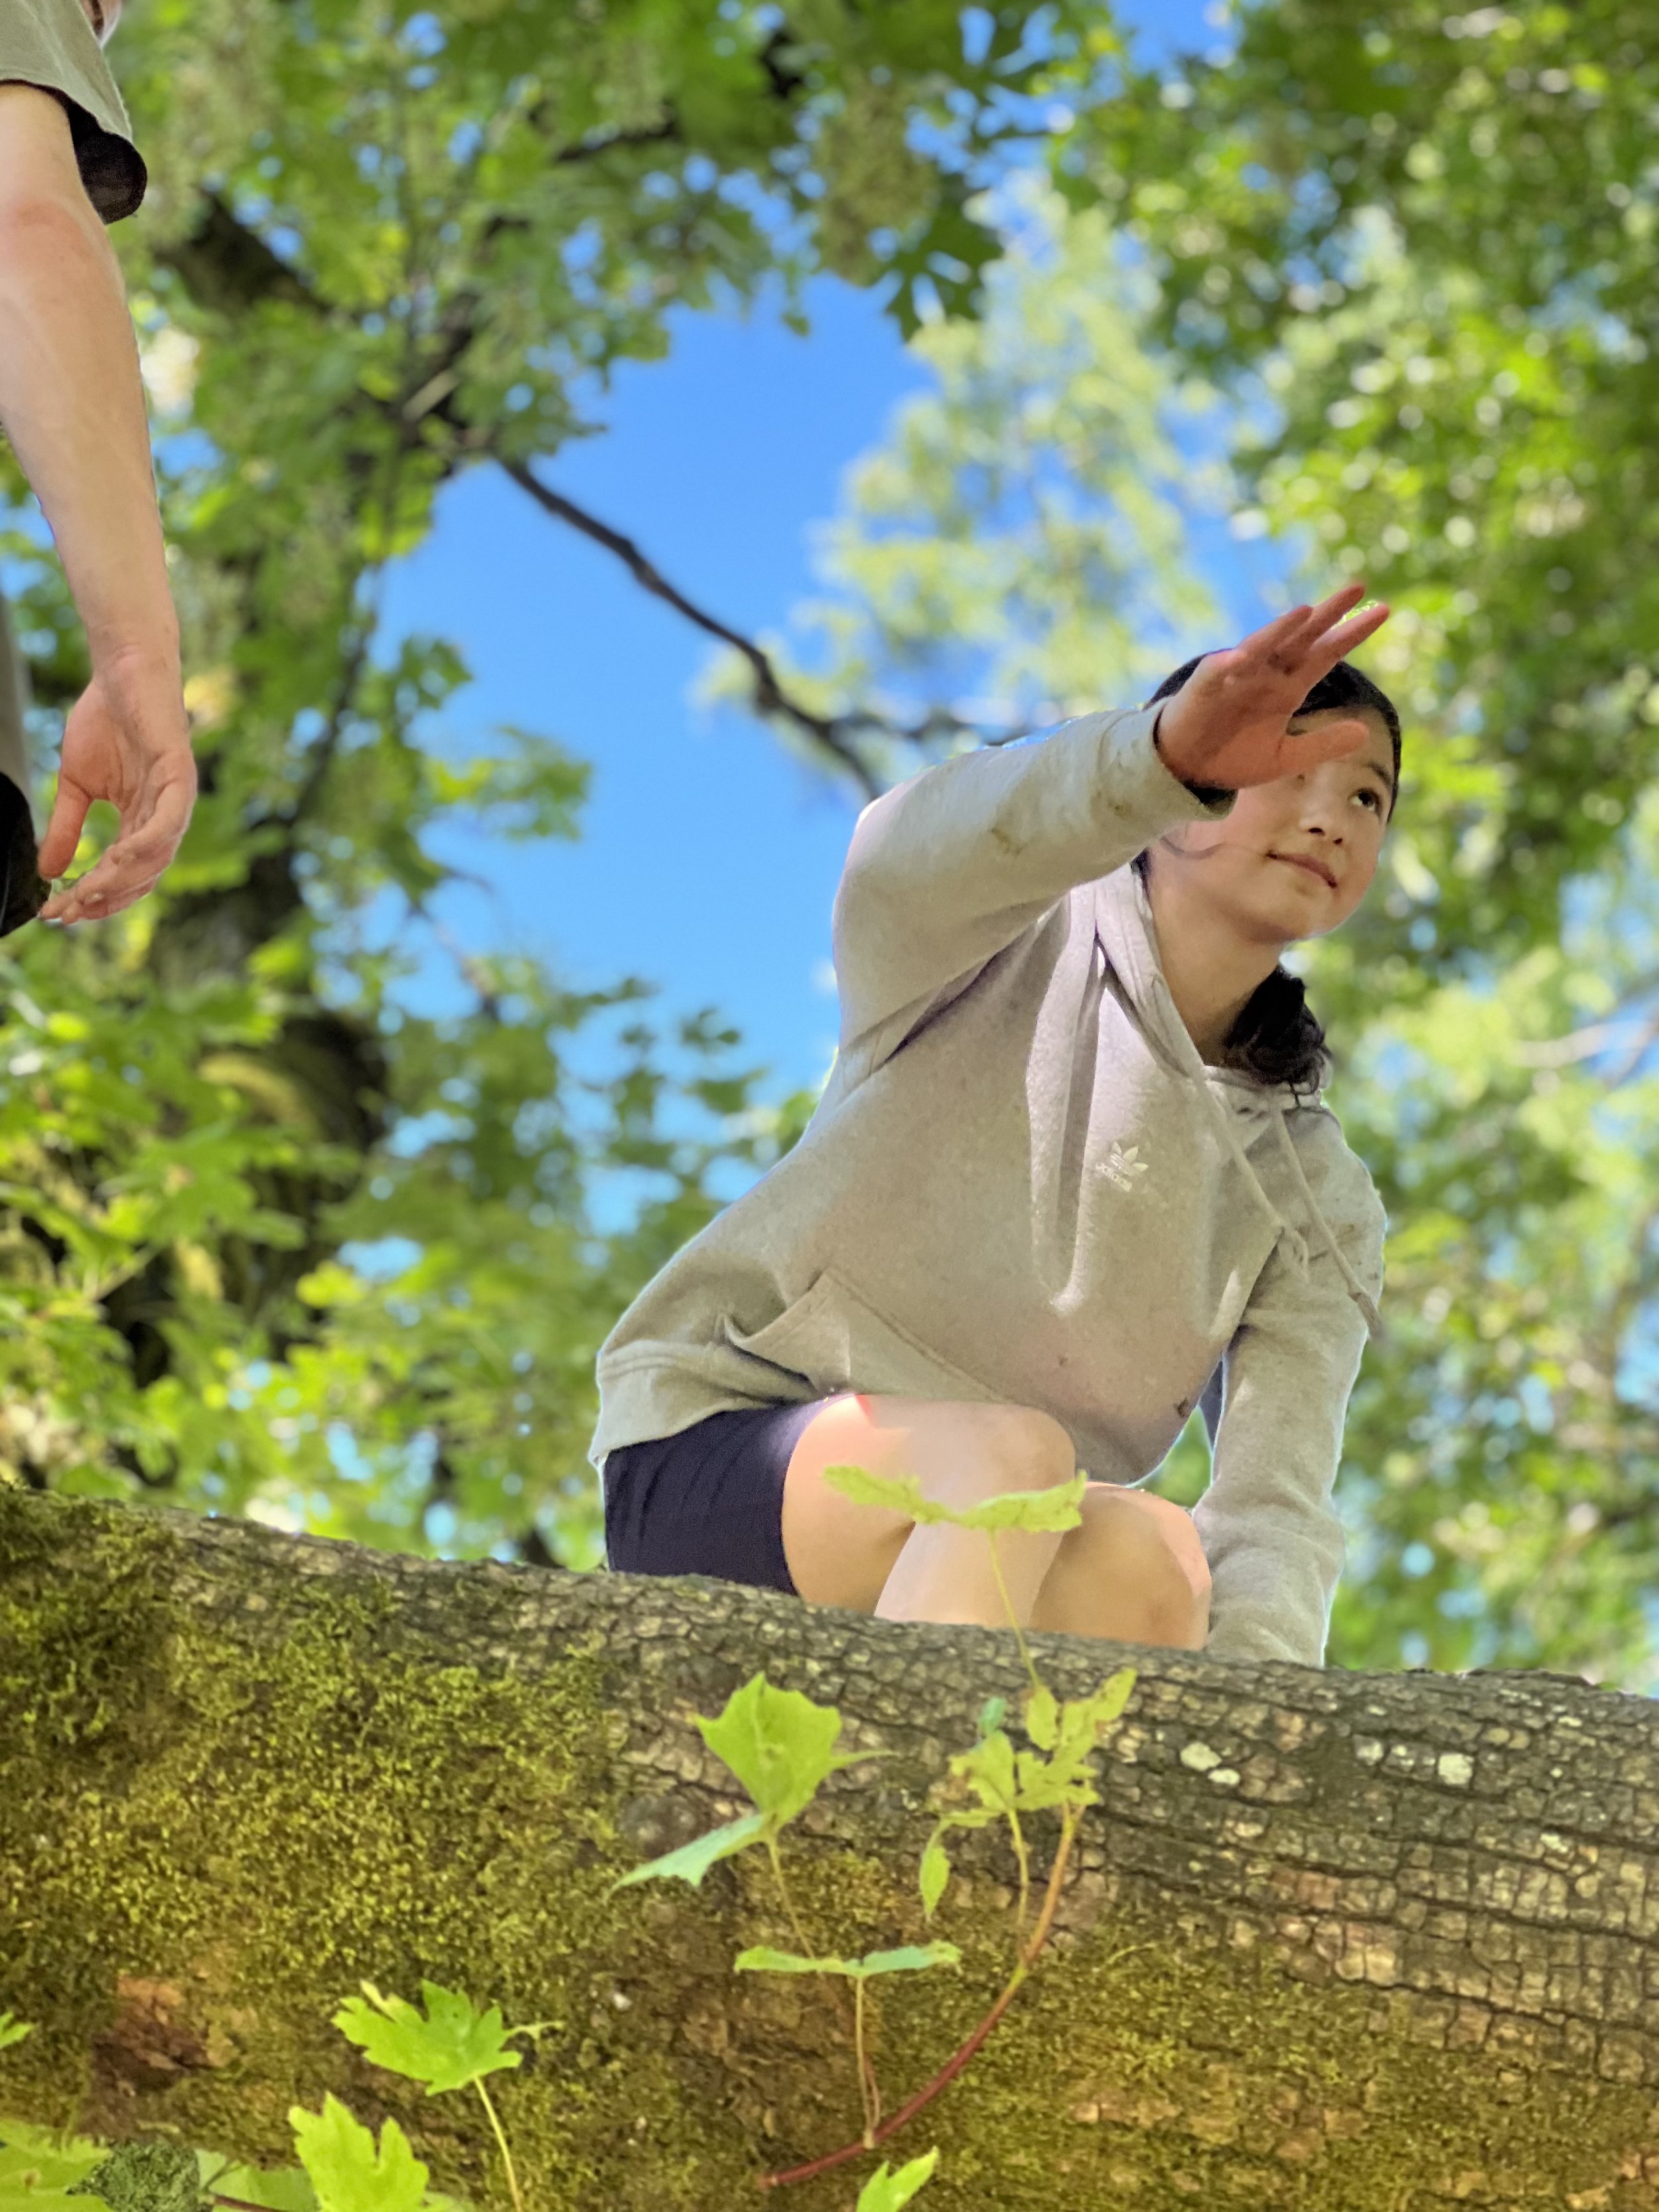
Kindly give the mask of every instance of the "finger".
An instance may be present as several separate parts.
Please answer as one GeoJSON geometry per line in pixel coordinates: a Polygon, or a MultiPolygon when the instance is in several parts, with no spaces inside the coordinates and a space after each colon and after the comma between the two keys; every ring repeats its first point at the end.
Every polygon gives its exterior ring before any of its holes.
{"type": "Polygon", "coordinates": [[[1302,675],[1312,653],[1322,649],[1327,636],[1364,597],[1365,586],[1358,580],[1302,611],[1300,622],[1285,640],[1278,657],[1278,665],[1302,675]]]}
{"type": "Polygon", "coordinates": [[[156,840],[147,832],[118,839],[88,872],[58,892],[42,911],[42,919],[70,922],[106,917],[135,902],[158,878],[170,858],[177,839],[156,840]]]}
{"type": "Polygon", "coordinates": [[[1316,605],[1303,604],[1291,609],[1247,639],[1241,649],[1267,659],[1273,666],[1285,672],[1299,668],[1309,649],[1332,624],[1364,597],[1365,586],[1357,580],[1316,605]]]}
{"type": "Polygon", "coordinates": [[[69,922],[104,917],[124,909],[147,894],[173,857],[194,809],[193,778],[173,779],[157,793],[147,812],[137,821],[123,825],[116,840],[87,873],[60,892],[43,910],[42,918],[69,922]]]}
{"type": "Polygon", "coordinates": [[[1322,635],[1365,599],[1367,587],[1363,580],[1355,579],[1310,609],[1309,627],[1315,635],[1322,635]]]}
{"type": "Polygon", "coordinates": [[[60,891],[43,911],[42,918],[71,923],[107,918],[137,902],[157,880],[161,869],[136,864],[118,869],[108,866],[112,856],[106,853],[94,868],[60,891]]]}
{"type": "Polygon", "coordinates": [[[41,874],[49,879],[60,876],[73,860],[91,802],[90,793],[61,774],[46,832],[39,850],[38,865],[41,874]]]}
{"type": "Polygon", "coordinates": [[[1383,602],[1344,621],[1310,647],[1303,672],[1310,685],[1377,631],[1389,617],[1392,610],[1383,602]]]}
{"type": "Polygon", "coordinates": [[[1366,724],[1356,719],[1319,724],[1304,732],[1291,732],[1285,743],[1294,748],[1295,768],[1301,772],[1326,762],[1350,757],[1369,744],[1371,733],[1366,724]]]}

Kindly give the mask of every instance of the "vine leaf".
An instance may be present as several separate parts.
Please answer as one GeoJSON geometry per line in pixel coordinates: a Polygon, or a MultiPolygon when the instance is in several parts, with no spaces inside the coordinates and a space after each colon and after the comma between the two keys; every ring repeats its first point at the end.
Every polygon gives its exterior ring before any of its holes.
{"type": "Polygon", "coordinates": [[[348,1999],[333,2018],[333,2025],[363,2052],[370,2063],[426,2085],[428,2096],[467,2087],[490,2073],[520,2067],[522,2055],[506,2047],[508,2038],[527,2031],[506,2028],[498,2006],[481,2013],[465,1996],[422,1980],[421,1990],[426,2014],[401,1996],[383,1995],[367,1980],[361,1984],[365,1997],[348,1999]]]}
{"type": "Polygon", "coordinates": [[[421,2212],[429,2171],[416,2156],[398,2123],[389,2118],[384,2124],[378,2145],[373,2134],[331,2094],[326,2094],[320,2115],[295,2106],[289,2112],[299,2155],[313,2185],[321,2212],[421,2212]]]}
{"type": "Polygon", "coordinates": [[[657,1878],[679,1878],[697,1887],[711,1865],[757,1843],[772,1845],[781,1830],[803,1811],[831,1772],[886,1755],[878,1752],[845,1753],[837,1749],[842,1723],[837,1708],[818,1705],[803,1694],[774,1686],[760,1672],[731,1696],[718,1717],[695,1717],[704,1741],[742,1784],[757,1809],[620,1877],[613,1889],[657,1878]]]}
{"type": "Polygon", "coordinates": [[[854,1502],[892,1510],[921,1524],[945,1524],[986,1533],[1014,1529],[1028,1533],[1060,1533],[1079,1525],[1087,1475],[1080,1471],[1070,1482],[1035,1490],[1000,1493],[965,1507],[952,1507],[924,1496],[918,1479],[911,1475],[884,1476],[856,1466],[839,1465],[825,1469],[823,1480],[854,1502]]]}
{"type": "Polygon", "coordinates": [[[856,2212],[900,2212],[932,2177],[938,2165],[939,2151],[935,2148],[894,2171],[885,2161],[864,2185],[858,2200],[856,2212]]]}
{"type": "Polygon", "coordinates": [[[855,1960],[836,1957],[810,1958],[764,1947],[754,1947],[741,1953],[734,1961],[735,1971],[839,1976],[853,1981],[863,1981],[893,1973],[924,1971],[941,1966],[957,1966],[962,1956],[958,1948],[948,1942],[934,1942],[924,1946],[912,1946],[868,1954],[855,1960]]]}
{"type": "Polygon", "coordinates": [[[937,1831],[924,1848],[921,1865],[919,1884],[925,1915],[931,1919],[942,1899],[950,1881],[952,1868],[937,1831]]]}
{"type": "Polygon", "coordinates": [[[203,2156],[202,2184],[210,2195],[236,2199],[239,2203],[265,2207],[268,2212],[319,2212],[317,2193],[308,2174],[301,2167],[264,2169],[246,2165],[233,2165],[222,2157],[203,2156]]]}
{"type": "Polygon", "coordinates": [[[617,1889],[652,1879],[678,1878],[697,1888],[711,1866],[761,1838],[766,1828],[766,1816],[756,1812],[713,1830],[667,1854],[629,1871],[612,1886],[617,1889]]]}
{"type": "Polygon", "coordinates": [[[1041,1685],[1027,1695],[1024,1712],[1024,1723],[1026,1733],[1033,1744],[1043,1750],[1052,1750],[1059,1741],[1060,1706],[1052,1692],[1044,1685],[1041,1685]]]}
{"type": "Polygon", "coordinates": [[[33,2024],[19,2020],[9,2011],[0,2011],[0,2051],[21,2041],[33,2032],[33,2024]]]}
{"type": "Polygon", "coordinates": [[[0,2212],[86,2212],[85,2198],[69,2199],[66,2193],[107,2158],[109,2146],[0,2118],[0,2212]]]}
{"type": "Polygon", "coordinates": [[[709,1748],[732,1769],[759,1810],[779,1828],[798,1816],[830,1773],[856,1762],[860,1755],[836,1751],[842,1723],[837,1708],[819,1705],[800,1692],[775,1688],[760,1672],[731,1698],[717,1719],[697,1718],[697,1726],[709,1748]]]}
{"type": "Polygon", "coordinates": [[[1087,1698],[1060,1703],[1043,1684],[1028,1693],[1024,1708],[1024,1729],[1035,1748],[1018,1751],[1000,1723],[1006,1711],[1001,1700],[989,1701],[979,1715],[979,1741],[949,1761],[952,1781],[975,1802],[943,1810],[921,1855],[919,1884],[925,1915],[931,1918],[943,1898],[951,1871],[944,1838],[953,1831],[978,1830],[1000,1819],[1017,1830],[1020,1815],[1054,1808],[1083,1809],[1097,1802],[1091,1761],[1103,1737],[1126,1707],[1136,1679],[1134,1668],[1125,1667],[1087,1698]]]}

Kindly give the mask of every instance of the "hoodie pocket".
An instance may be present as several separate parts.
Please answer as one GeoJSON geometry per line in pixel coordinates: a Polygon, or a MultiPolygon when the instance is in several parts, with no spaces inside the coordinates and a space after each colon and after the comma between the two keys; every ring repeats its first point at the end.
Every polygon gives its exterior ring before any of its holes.
{"type": "Polygon", "coordinates": [[[994,1394],[881,1312],[833,1269],[826,1269],[775,1319],[753,1333],[739,1332],[728,1316],[721,1316],[721,1334],[735,1350],[800,1376],[820,1395],[850,1390],[870,1394],[988,1401],[994,1394]]]}

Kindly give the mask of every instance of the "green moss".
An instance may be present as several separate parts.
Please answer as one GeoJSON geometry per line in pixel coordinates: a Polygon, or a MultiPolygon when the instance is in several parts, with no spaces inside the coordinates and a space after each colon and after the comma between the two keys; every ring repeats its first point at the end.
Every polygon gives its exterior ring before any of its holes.
{"type": "MultiPolygon", "coordinates": [[[[623,2014],[609,2000],[643,1931],[607,1894],[619,1861],[606,1784],[611,1733],[599,1655],[578,1652],[535,1682],[405,1657],[386,1650],[391,1597],[326,1583],[284,1595],[281,1640],[227,1663],[227,1643],[168,1594],[179,1553],[163,1529],[143,1516],[63,1512],[55,1544],[5,1542],[0,1620],[6,1705],[27,1723],[9,1737],[0,1811],[0,1999],[39,2027],[6,2057],[0,2104],[102,2134],[152,2131],[265,2162],[291,2157],[286,2109],[334,2088],[373,2124],[395,2112],[447,2188],[499,2197],[477,2100],[435,2100],[366,2065],[330,2025],[328,2012],[364,1978],[411,1995],[422,1976],[501,2003],[510,2018],[554,2023],[501,2096],[519,2155],[549,2181],[543,2208],[592,2203],[592,2177],[611,2161],[623,2014]],[[87,1540],[111,1559],[98,1617],[85,1617],[86,1575],[53,1568],[87,1540]],[[141,1985],[118,2004],[108,1962],[141,1985]]],[[[678,2160],[744,2177],[744,2146],[730,2127],[690,2125],[677,2075],[648,2050],[626,2060],[629,2126],[676,2130],[678,2160]]],[[[664,2188],[659,2170],[648,2193],[657,2205],[702,2201],[664,2188]]],[[[228,1604],[261,1601],[257,1588],[227,1588],[228,1604]]]]}

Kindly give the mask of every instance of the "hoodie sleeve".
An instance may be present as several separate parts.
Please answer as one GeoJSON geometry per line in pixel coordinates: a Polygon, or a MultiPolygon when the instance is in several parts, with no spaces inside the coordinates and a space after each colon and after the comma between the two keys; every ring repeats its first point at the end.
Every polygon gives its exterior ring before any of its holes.
{"type": "MultiPolygon", "coordinates": [[[[1349,1400],[1366,1339],[1366,1322],[1331,1253],[1315,1245],[1304,1262],[1280,1243],[1262,1272],[1224,1362],[1222,1413],[1215,1440],[1212,1483],[1193,1513],[1213,1578],[1208,1652],[1225,1658],[1322,1663],[1330,1607],[1345,1557],[1343,1531],[1332,1498],[1349,1400]]],[[[1318,1202],[1355,1273],[1374,1301],[1381,1295],[1385,1217],[1370,1176],[1344,1145],[1340,1166],[1322,1178],[1310,1161],[1318,1202]]]]}
{"type": "Polygon", "coordinates": [[[1232,794],[1207,805],[1168,771],[1152,743],[1156,708],[1088,714],[1039,741],[977,750],[929,769],[874,801],[860,815],[835,902],[834,950],[842,1007],[842,1054],[860,1045],[860,1074],[880,1063],[941,1000],[960,988],[1071,889],[1123,866],[1164,831],[1184,821],[1224,818],[1232,794]]]}

